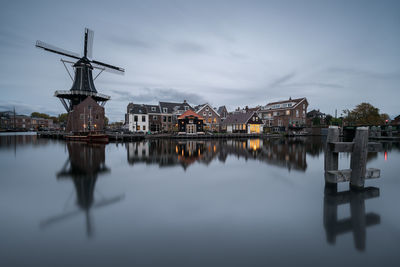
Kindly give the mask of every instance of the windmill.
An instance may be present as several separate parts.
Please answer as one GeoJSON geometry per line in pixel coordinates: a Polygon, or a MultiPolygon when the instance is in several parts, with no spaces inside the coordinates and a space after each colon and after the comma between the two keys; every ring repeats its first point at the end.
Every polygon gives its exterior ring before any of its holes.
{"type": "MultiPolygon", "coordinates": [[[[61,90],[55,91],[54,96],[58,97],[68,113],[67,129],[76,132],[81,131],[82,124],[85,129],[85,123],[74,123],[73,121],[78,119],[77,116],[70,116],[76,107],[86,99],[90,97],[103,108],[108,99],[109,101],[111,97],[100,93],[95,89],[94,80],[104,71],[105,71],[123,74],[125,70],[122,68],[108,64],[92,59],[93,42],[94,32],[85,27],[83,56],[81,57],[79,54],[65,50],[41,41],[36,41],[36,47],[54,53],[77,60],[76,62],[61,59],[73,83],[70,90],[61,90]],[[74,79],[66,66],[66,63],[71,64],[75,70],[74,79]],[[99,73],[93,78],[93,69],[98,69],[99,73]]],[[[85,110],[91,110],[90,104],[85,110]]]]}

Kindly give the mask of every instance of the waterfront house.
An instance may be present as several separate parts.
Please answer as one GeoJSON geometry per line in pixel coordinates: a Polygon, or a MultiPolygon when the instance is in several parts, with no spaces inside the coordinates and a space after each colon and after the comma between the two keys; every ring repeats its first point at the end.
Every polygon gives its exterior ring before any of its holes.
{"type": "Polygon", "coordinates": [[[219,131],[219,128],[221,121],[220,115],[217,112],[212,106],[207,103],[197,107],[196,112],[204,118],[205,122],[205,130],[214,131],[219,131]]]}
{"type": "Polygon", "coordinates": [[[188,110],[178,117],[178,127],[179,133],[194,134],[204,133],[204,118],[192,110],[188,110]]]}
{"type": "Polygon", "coordinates": [[[261,119],[254,110],[250,112],[240,112],[229,114],[228,116],[222,123],[226,129],[227,133],[262,133],[263,131],[263,123],[261,119]]]}
{"type": "Polygon", "coordinates": [[[306,117],[308,102],[306,98],[299,98],[295,99],[289,98],[290,99],[281,101],[268,103],[267,105],[261,108],[258,112],[266,126],[275,131],[285,131],[289,129],[294,129],[304,127],[306,124],[306,117]]]}
{"type": "Polygon", "coordinates": [[[129,131],[134,132],[145,132],[149,131],[149,116],[147,112],[146,106],[142,104],[135,104],[131,103],[127,106],[129,106],[128,119],[128,127],[129,131]]]}

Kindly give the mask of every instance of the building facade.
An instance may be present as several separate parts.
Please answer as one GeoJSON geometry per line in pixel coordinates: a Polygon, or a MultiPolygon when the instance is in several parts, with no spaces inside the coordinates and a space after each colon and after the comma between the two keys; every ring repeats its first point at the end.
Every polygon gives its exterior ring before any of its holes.
{"type": "Polygon", "coordinates": [[[145,105],[147,111],[149,123],[149,130],[154,133],[160,132],[162,128],[162,126],[161,122],[162,118],[159,105],[145,105]]]}
{"type": "Polygon", "coordinates": [[[92,97],[88,96],[87,98],[75,106],[73,110],[69,112],[66,131],[69,132],[79,133],[82,132],[88,132],[95,131],[93,132],[103,131],[104,127],[104,119],[105,115],[104,112],[104,108],[95,101],[92,97]]]}
{"type": "Polygon", "coordinates": [[[289,98],[288,100],[281,101],[269,103],[265,106],[259,109],[258,113],[261,117],[266,127],[268,127],[274,131],[285,131],[289,129],[304,127],[306,124],[306,117],[308,105],[308,102],[306,98],[302,98],[294,99],[289,98]]]}
{"type": "Polygon", "coordinates": [[[194,110],[184,99],[184,103],[163,102],[159,102],[160,109],[161,115],[161,131],[166,132],[170,132],[178,130],[178,123],[177,118],[181,115],[186,111],[190,110],[194,111],[194,110]]]}

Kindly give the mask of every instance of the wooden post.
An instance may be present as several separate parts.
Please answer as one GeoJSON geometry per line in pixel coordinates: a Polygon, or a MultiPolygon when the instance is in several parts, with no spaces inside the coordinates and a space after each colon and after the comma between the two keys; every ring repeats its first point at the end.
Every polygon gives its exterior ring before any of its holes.
{"type": "Polygon", "coordinates": [[[327,181],[327,177],[326,173],[327,171],[338,170],[338,153],[333,152],[330,145],[328,144],[331,142],[338,142],[339,140],[339,130],[338,126],[329,126],[328,131],[327,139],[325,149],[325,158],[324,162],[325,178],[325,182],[330,184],[332,184],[327,181]]]}
{"type": "Polygon", "coordinates": [[[366,174],[366,165],[368,150],[368,127],[358,127],[356,130],[356,134],[354,140],[354,147],[353,152],[351,156],[350,169],[351,167],[350,187],[352,188],[359,189],[364,187],[365,178],[366,174]]]}
{"type": "Polygon", "coordinates": [[[390,124],[387,128],[387,135],[388,137],[392,137],[393,135],[392,131],[392,127],[390,124]]]}
{"type": "Polygon", "coordinates": [[[379,138],[381,137],[381,128],[379,125],[377,128],[376,137],[379,138]]]}

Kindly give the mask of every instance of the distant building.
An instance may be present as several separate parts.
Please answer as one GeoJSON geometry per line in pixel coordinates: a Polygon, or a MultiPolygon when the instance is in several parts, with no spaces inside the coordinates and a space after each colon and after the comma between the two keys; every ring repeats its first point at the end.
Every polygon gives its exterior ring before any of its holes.
{"type": "Polygon", "coordinates": [[[308,105],[308,102],[306,98],[302,98],[294,99],[289,98],[288,100],[281,101],[269,103],[258,111],[265,125],[275,131],[284,131],[293,128],[302,127],[306,125],[306,117],[308,105]]]}
{"type": "Polygon", "coordinates": [[[228,133],[262,133],[263,131],[263,123],[261,119],[257,114],[255,111],[245,113],[241,112],[230,114],[228,116],[222,123],[222,124],[228,133]]]}
{"type": "Polygon", "coordinates": [[[396,125],[400,125],[400,115],[398,115],[398,116],[394,118],[391,122],[391,124],[396,125]]]}
{"type": "Polygon", "coordinates": [[[178,125],[179,133],[193,134],[200,133],[204,133],[204,118],[195,112],[191,110],[188,110],[178,117],[178,125]]]}
{"type": "Polygon", "coordinates": [[[14,129],[19,130],[31,130],[50,129],[54,129],[54,124],[52,119],[38,118],[32,117],[25,115],[18,115],[11,111],[7,111],[3,112],[0,112],[0,128],[6,130],[14,129]]]}
{"type": "Polygon", "coordinates": [[[219,128],[221,121],[220,115],[218,113],[212,106],[207,103],[206,104],[200,105],[196,110],[197,114],[201,115],[204,118],[205,122],[205,128],[206,130],[215,131],[219,131],[219,128]]]}
{"type": "Polygon", "coordinates": [[[312,126],[314,121],[317,119],[319,120],[319,124],[325,124],[325,122],[326,114],[321,112],[318,110],[313,109],[313,110],[307,113],[306,118],[306,124],[310,126],[312,126]]]}

